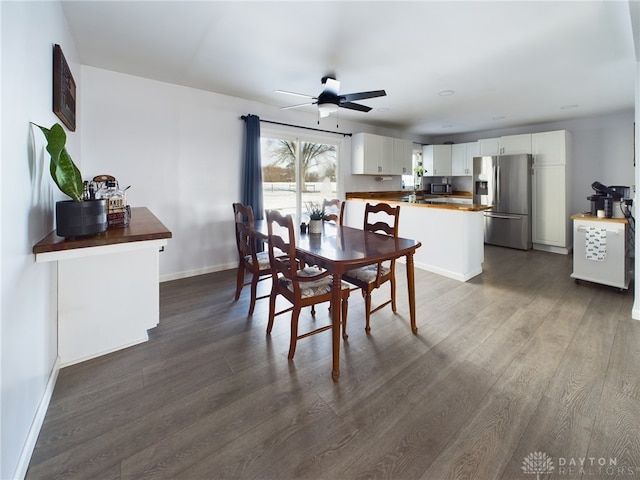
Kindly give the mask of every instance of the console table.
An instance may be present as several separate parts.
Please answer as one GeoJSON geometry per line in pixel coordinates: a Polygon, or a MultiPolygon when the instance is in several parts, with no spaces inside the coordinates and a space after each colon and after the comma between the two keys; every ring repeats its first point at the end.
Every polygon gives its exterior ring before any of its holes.
{"type": "Polygon", "coordinates": [[[153,213],[144,207],[132,208],[129,227],[109,230],[96,236],[70,239],[57,236],[54,231],[33,247],[36,262],[58,262],[58,352],[61,366],[67,366],[149,340],[147,330],[156,326],[159,320],[159,253],[172,234],[153,213]]]}

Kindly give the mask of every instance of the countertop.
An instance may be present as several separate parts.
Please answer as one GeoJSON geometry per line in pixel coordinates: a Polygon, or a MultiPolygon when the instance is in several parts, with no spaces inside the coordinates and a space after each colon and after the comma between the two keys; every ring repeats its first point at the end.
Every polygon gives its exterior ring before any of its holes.
{"type": "Polygon", "coordinates": [[[412,206],[476,212],[491,209],[492,205],[485,205],[468,203],[472,198],[471,192],[463,192],[455,191],[451,194],[430,194],[417,192],[415,201],[410,201],[411,192],[407,191],[379,191],[377,192],[349,192],[345,195],[347,200],[374,200],[392,203],[409,204],[412,206]]]}
{"type": "Polygon", "coordinates": [[[628,221],[626,218],[603,218],[595,216],[589,213],[581,213],[579,214],[575,214],[570,217],[573,220],[582,220],[595,221],[609,223],[623,223],[627,225],[628,221]]]}
{"type": "Polygon", "coordinates": [[[145,207],[133,207],[131,211],[131,218],[129,226],[122,228],[110,229],[97,235],[72,239],[61,237],[52,232],[33,247],[33,253],[37,254],[75,249],[80,248],[110,245],[122,243],[172,238],[172,234],[152,212],[145,207]]]}

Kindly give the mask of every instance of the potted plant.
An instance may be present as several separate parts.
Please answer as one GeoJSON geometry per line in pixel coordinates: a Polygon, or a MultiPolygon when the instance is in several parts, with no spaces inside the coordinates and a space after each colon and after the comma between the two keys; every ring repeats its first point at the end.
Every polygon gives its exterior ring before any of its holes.
{"type": "Polygon", "coordinates": [[[51,157],[49,170],[52,178],[60,190],[72,199],[56,202],[56,234],[63,237],[78,237],[99,234],[107,229],[107,209],[106,200],[89,200],[84,198],[83,191],[84,187],[81,173],[65,148],[66,138],[65,131],[59,123],[55,123],[50,129],[33,123],[37,127],[42,131],[47,141],[47,151],[51,157]]]}
{"type": "Polygon", "coordinates": [[[320,205],[316,203],[312,202],[307,202],[307,214],[309,217],[309,234],[318,234],[322,232],[322,224],[325,217],[325,212],[324,205],[320,205]]]}

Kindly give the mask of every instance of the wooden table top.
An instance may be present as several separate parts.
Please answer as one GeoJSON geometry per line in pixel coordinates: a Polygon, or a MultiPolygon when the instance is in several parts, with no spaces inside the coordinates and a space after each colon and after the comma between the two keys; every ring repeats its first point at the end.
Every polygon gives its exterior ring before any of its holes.
{"type": "MultiPolygon", "coordinates": [[[[323,222],[323,232],[319,234],[300,233],[299,227],[296,231],[296,249],[315,259],[323,266],[333,271],[337,270],[342,271],[361,265],[375,263],[379,261],[400,257],[413,252],[422,245],[419,241],[403,238],[398,238],[345,226],[337,226],[331,223],[323,222]]],[[[257,234],[265,238],[267,234],[267,220],[255,221],[255,229],[257,234]]]]}
{"type": "Polygon", "coordinates": [[[37,243],[32,249],[35,254],[68,250],[80,248],[111,245],[115,244],[168,238],[172,238],[172,233],[147,207],[133,207],[131,211],[131,217],[129,226],[123,228],[111,229],[94,236],[70,239],[58,236],[54,231],[37,243]]]}

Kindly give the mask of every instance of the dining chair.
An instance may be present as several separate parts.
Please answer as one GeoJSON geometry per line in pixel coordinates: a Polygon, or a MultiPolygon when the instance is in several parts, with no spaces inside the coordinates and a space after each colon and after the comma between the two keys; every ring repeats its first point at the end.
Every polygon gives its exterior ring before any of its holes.
{"type": "Polygon", "coordinates": [[[325,212],[325,221],[331,221],[338,225],[343,225],[343,221],[345,205],[346,203],[337,198],[331,199],[323,199],[323,209],[325,212]]]}
{"type": "MultiPolygon", "coordinates": [[[[272,289],[270,298],[269,317],[267,328],[267,334],[271,333],[275,317],[291,311],[291,324],[290,345],[288,358],[293,360],[298,340],[332,328],[331,324],[323,326],[302,334],[298,333],[298,323],[301,309],[308,306],[331,301],[333,277],[330,273],[311,266],[299,268],[299,259],[296,251],[295,234],[292,217],[288,215],[284,216],[277,210],[267,210],[268,238],[268,250],[271,264],[272,282],[272,289]],[[276,313],[276,302],[278,295],[284,297],[292,306],[276,313]]],[[[341,282],[341,291],[342,335],[346,339],[346,322],[350,287],[347,283],[341,282]]]]}
{"type": "MultiPolygon", "coordinates": [[[[391,302],[392,311],[396,313],[396,294],[395,259],[389,261],[372,264],[347,271],[342,278],[346,281],[361,289],[365,301],[366,333],[370,333],[370,316],[391,302]],[[390,282],[390,298],[373,309],[371,307],[371,293],[385,282],[390,282]]],[[[398,232],[400,205],[394,207],[385,203],[378,203],[374,205],[367,203],[365,209],[363,230],[374,232],[380,232],[393,237],[398,237],[398,232]]]]}
{"type": "Polygon", "coordinates": [[[257,252],[257,239],[255,231],[253,211],[251,206],[246,206],[240,203],[233,203],[233,208],[235,220],[235,231],[237,248],[239,257],[239,261],[237,273],[237,281],[235,297],[236,302],[239,298],[243,287],[250,284],[251,286],[251,295],[249,311],[249,315],[252,315],[254,311],[256,300],[266,298],[270,295],[264,295],[257,298],[257,286],[259,281],[265,280],[271,278],[271,267],[269,259],[269,254],[267,251],[257,252]],[[252,276],[250,281],[245,283],[245,272],[249,272],[252,276]]]}

